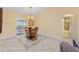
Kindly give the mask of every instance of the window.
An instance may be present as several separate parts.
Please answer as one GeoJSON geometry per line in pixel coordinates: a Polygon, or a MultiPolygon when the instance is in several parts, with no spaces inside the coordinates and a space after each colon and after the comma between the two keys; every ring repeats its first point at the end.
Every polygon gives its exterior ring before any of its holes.
{"type": "Polygon", "coordinates": [[[17,20],[17,26],[20,26],[25,27],[26,25],[26,21],[24,20],[17,20]]]}
{"type": "Polygon", "coordinates": [[[17,20],[17,29],[16,27],[17,31],[16,30],[18,36],[19,35],[20,35],[25,33],[24,28],[25,28],[27,24],[26,25],[26,20],[19,20],[21,19],[17,20]]]}

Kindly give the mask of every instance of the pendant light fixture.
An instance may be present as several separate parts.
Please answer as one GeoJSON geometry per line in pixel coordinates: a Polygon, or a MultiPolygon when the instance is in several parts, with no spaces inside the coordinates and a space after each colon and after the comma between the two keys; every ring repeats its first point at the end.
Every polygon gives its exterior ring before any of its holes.
{"type": "Polygon", "coordinates": [[[32,14],[32,7],[29,7],[30,13],[29,11],[30,15],[28,17],[29,23],[28,21],[29,26],[33,26],[32,14]]]}

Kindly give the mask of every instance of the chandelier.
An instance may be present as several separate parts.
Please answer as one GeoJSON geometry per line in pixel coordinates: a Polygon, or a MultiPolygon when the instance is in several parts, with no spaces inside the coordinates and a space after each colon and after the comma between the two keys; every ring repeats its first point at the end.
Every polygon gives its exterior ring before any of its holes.
{"type": "MultiPolygon", "coordinates": [[[[32,15],[32,7],[29,7],[29,15],[26,17],[29,19],[33,19],[34,17],[32,15]]],[[[28,11],[27,12],[28,14],[28,11]]]]}
{"type": "Polygon", "coordinates": [[[34,17],[32,15],[32,7],[29,7],[29,11],[30,11],[28,16],[27,17],[29,21],[28,22],[28,26],[33,26],[33,19],[34,17]]]}

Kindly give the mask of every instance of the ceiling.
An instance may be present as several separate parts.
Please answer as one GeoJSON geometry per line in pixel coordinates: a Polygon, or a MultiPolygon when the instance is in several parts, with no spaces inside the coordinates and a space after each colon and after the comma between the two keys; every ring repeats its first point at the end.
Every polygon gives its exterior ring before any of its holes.
{"type": "MultiPolygon", "coordinates": [[[[4,9],[11,11],[13,11],[25,14],[28,16],[30,15],[30,8],[28,7],[5,7],[4,9]]],[[[37,16],[44,11],[48,9],[48,7],[32,7],[31,10],[31,15],[33,16],[37,16]]]]}

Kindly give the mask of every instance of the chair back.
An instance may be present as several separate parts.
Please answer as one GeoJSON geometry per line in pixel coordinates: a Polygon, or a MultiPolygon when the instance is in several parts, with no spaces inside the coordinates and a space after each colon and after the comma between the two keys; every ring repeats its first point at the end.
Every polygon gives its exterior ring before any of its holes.
{"type": "Polygon", "coordinates": [[[30,31],[29,27],[26,27],[25,30],[26,34],[30,33],[30,31]]]}
{"type": "Polygon", "coordinates": [[[32,33],[33,32],[37,33],[38,29],[38,27],[36,27],[32,29],[32,33]]]}

